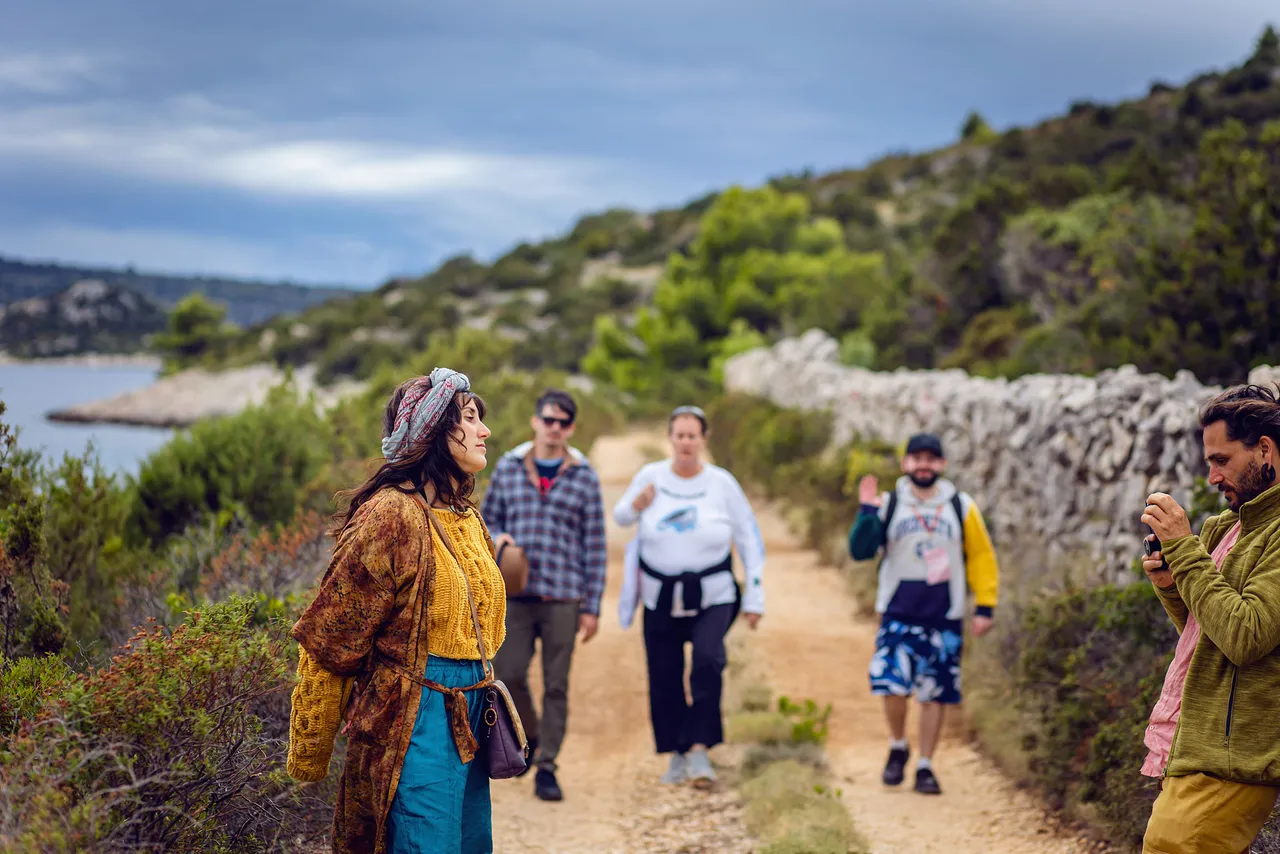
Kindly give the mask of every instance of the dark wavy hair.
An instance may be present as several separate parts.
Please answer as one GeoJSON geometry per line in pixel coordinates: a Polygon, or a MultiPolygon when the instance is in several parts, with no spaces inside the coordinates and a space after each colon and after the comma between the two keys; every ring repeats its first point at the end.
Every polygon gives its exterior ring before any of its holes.
{"type": "MultiPolygon", "coordinates": [[[[482,398],[470,392],[458,392],[442,414],[439,422],[410,448],[404,458],[396,462],[384,461],[372,476],[357,488],[340,492],[335,497],[338,504],[347,501],[346,509],[336,513],[331,533],[335,537],[345,529],[359,508],[381,489],[389,487],[404,491],[400,485],[407,480],[413,483],[413,491],[419,491],[428,485],[437,500],[453,506],[475,508],[471,496],[475,486],[475,476],[463,471],[453,456],[450,443],[458,441],[454,436],[461,422],[463,408],[472,401],[476,404],[479,417],[483,420],[487,408],[482,398]]],[[[403,382],[394,392],[385,407],[382,436],[388,436],[393,431],[400,404],[408,390],[420,377],[403,382]]]]}
{"type": "Polygon", "coordinates": [[[1241,442],[1248,449],[1255,448],[1263,436],[1267,436],[1280,447],[1280,388],[1278,384],[1275,390],[1258,384],[1247,384],[1230,388],[1220,393],[1205,404],[1200,411],[1199,426],[1201,430],[1219,421],[1223,421],[1229,440],[1241,442]]]}

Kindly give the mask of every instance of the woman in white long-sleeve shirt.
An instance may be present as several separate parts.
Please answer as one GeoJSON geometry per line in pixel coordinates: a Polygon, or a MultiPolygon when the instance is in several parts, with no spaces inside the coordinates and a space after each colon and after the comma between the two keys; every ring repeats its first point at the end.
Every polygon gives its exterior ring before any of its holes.
{"type": "Polygon", "coordinates": [[[702,461],[708,427],[705,414],[698,407],[686,406],[675,409],[668,420],[672,457],[641,468],[614,509],[614,518],[621,527],[638,523],[637,541],[640,593],[645,608],[643,630],[648,666],[651,720],[658,754],[671,753],[670,767],[661,780],[672,784],[690,780],[697,786],[710,786],[716,779],[706,751],[723,741],[722,676],[726,661],[724,637],[739,612],[754,630],[764,612],[763,568],[765,551],[752,508],[735,477],[723,468],[702,461]],[[684,644],[692,643],[691,706],[684,692],[684,644]],[[735,544],[744,567],[745,591],[733,574],[732,549],[735,544]]]}

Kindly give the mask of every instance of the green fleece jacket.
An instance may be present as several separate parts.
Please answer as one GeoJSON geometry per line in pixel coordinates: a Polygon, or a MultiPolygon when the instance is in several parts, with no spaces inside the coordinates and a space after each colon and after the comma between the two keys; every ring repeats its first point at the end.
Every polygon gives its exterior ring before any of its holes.
{"type": "Polygon", "coordinates": [[[1160,592],[1161,601],[1180,633],[1185,627],[1189,610],[1201,626],[1201,635],[1190,661],[1166,775],[1177,776],[1202,773],[1237,782],[1280,785],[1280,486],[1276,486],[1242,506],[1238,514],[1229,511],[1206,522],[1199,536],[1190,535],[1165,543],[1163,551],[1175,581],[1174,590],[1160,592]],[[1210,553],[1238,519],[1242,522],[1239,537],[1218,573],[1210,553]]]}

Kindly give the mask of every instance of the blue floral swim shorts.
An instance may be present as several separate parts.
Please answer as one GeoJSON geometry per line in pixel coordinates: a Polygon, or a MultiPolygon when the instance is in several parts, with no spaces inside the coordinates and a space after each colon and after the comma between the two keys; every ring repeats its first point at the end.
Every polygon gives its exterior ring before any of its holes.
{"type": "Polygon", "coordinates": [[[909,696],[914,692],[919,701],[946,704],[957,704],[961,701],[960,684],[962,633],[947,629],[934,629],[891,620],[883,623],[876,636],[876,651],[869,667],[870,682],[873,695],[909,696]]]}

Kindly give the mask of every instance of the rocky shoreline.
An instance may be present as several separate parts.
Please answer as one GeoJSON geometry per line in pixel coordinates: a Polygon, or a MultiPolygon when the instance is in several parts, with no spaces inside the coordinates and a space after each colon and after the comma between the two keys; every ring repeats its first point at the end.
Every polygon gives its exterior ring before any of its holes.
{"type": "MultiPolygon", "coordinates": [[[[191,369],[160,379],[146,387],[119,395],[46,413],[47,420],[62,423],[106,424],[171,428],[184,428],[204,419],[235,414],[250,406],[262,403],[270,390],[286,381],[286,374],[275,366],[259,364],[220,372],[191,369]]],[[[314,393],[319,409],[327,409],[345,397],[358,393],[366,386],[362,382],[342,381],[330,387],[321,387],[315,380],[315,366],[305,366],[293,372],[294,385],[302,396],[314,393]]]]}

